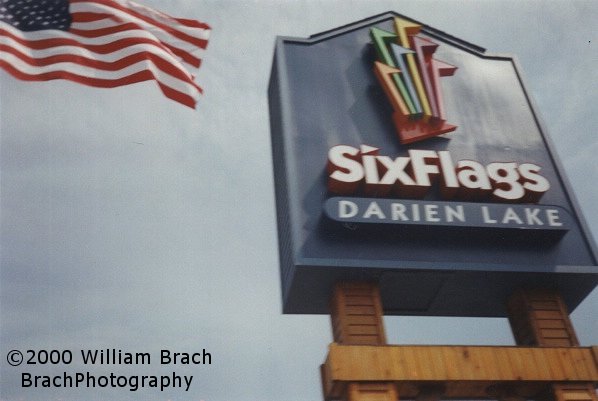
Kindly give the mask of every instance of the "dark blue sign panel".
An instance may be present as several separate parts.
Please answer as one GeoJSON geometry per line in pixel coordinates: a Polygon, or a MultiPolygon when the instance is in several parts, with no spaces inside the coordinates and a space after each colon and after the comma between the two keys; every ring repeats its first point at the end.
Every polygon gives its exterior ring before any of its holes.
{"type": "Polygon", "coordinates": [[[275,175],[284,313],[328,313],[328,300],[335,281],[362,280],[379,282],[386,314],[477,316],[506,316],[504,302],[518,287],[558,288],[572,311],[598,283],[597,254],[515,64],[512,57],[489,55],[483,49],[396,14],[388,13],[305,39],[278,37],[269,90],[271,127],[275,175]]]}

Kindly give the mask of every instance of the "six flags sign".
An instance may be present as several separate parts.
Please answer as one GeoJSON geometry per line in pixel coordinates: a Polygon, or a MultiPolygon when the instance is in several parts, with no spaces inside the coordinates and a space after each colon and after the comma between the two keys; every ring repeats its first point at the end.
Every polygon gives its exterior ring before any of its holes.
{"type": "Polygon", "coordinates": [[[328,313],[330,289],[339,280],[363,279],[379,282],[386,314],[505,316],[504,300],[514,289],[534,282],[561,289],[571,310],[598,284],[598,254],[594,246],[512,56],[487,54],[485,49],[394,13],[385,13],[305,38],[277,37],[269,89],[270,119],[274,166],[283,304],[285,313],[328,313]]]}

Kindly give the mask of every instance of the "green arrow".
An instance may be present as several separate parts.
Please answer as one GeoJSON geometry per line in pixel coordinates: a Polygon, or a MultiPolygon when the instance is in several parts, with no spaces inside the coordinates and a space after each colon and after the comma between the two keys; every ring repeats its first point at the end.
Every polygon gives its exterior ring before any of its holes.
{"type": "Polygon", "coordinates": [[[397,35],[387,31],[374,27],[370,29],[370,36],[374,44],[379,60],[392,67],[396,67],[396,66],[389,50],[387,43],[396,41],[397,35]]]}
{"type": "MultiPolygon", "coordinates": [[[[393,58],[389,50],[389,42],[394,43],[397,39],[397,35],[373,26],[370,30],[370,35],[377,53],[378,57],[382,62],[391,67],[397,67],[393,58]]],[[[410,114],[416,114],[417,112],[407,89],[398,74],[393,74],[393,80],[397,87],[409,110],[410,114]]]]}

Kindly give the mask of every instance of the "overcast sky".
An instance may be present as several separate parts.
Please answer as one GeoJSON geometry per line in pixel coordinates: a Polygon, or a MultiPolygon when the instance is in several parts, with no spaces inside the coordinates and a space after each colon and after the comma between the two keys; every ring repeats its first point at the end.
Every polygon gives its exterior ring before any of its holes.
{"type": "MultiPolygon", "coordinates": [[[[94,400],[317,401],[322,399],[318,368],[332,339],[328,316],[281,315],[281,304],[267,92],[276,35],[304,37],[387,11],[395,11],[497,53],[516,54],[530,90],[593,235],[598,237],[598,162],[598,109],[598,1],[427,1],[337,0],[255,1],[144,0],[144,4],[178,17],[200,19],[214,28],[197,82],[206,90],[194,111],[165,98],[153,82],[107,90],[96,89],[62,81],[39,83],[20,82],[0,70],[1,212],[1,400],[94,400]],[[130,352],[156,352],[163,348],[186,352],[206,350],[212,354],[212,366],[175,367],[177,373],[195,376],[190,390],[144,391],[70,389],[37,391],[20,388],[20,368],[10,368],[5,361],[8,350],[45,349],[115,348],[130,352]]],[[[510,344],[514,343],[505,319],[478,319],[397,317],[386,318],[389,343],[472,344],[510,344]]],[[[571,314],[582,345],[598,345],[598,293],[597,289],[571,314]]],[[[108,367],[94,372],[169,374],[174,369],[153,364],[149,367],[108,367]]],[[[64,367],[34,371],[60,374],[64,367]]]]}

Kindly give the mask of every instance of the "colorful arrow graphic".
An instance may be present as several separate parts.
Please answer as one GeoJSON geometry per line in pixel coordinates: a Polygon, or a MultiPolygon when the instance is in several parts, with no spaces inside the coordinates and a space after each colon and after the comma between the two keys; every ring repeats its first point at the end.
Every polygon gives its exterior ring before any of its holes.
{"type": "Polygon", "coordinates": [[[430,39],[420,35],[421,29],[420,25],[396,17],[394,22],[396,33],[389,32],[376,27],[371,28],[370,35],[378,57],[374,64],[374,72],[391,104],[394,110],[393,118],[399,139],[401,143],[410,143],[453,131],[458,127],[445,123],[445,114],[440,77],[453,75],[458,67],[432,58],[439,45],[430,39]]]}

